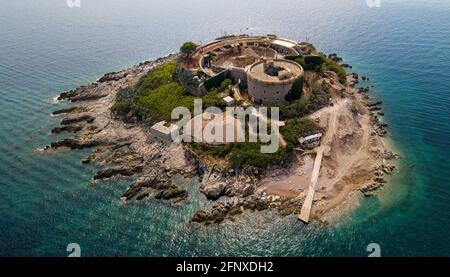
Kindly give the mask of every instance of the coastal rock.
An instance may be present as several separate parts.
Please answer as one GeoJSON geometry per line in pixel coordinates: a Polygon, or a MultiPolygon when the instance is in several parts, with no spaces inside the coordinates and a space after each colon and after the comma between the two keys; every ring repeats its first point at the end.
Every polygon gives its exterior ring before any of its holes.
{"type": "Polygon", "coordinates": [[[92,147],[96,146],[100,144],[100,142],[95,140],[84,140],[70,139],[71,138],[51,143],[50,147],[54,149],[56,149],[62,147],[68,147],[72,149],[80,149],[92,147]]]}
{"type": "Polygon", "coordinates": [[[188,197],[188,194],[186,190],[185,189],[181,189],[177,187],[174,186],[163,191],[161,197],[162,199],[167,200],[171,199],[176,198],[176,201],[173,201],[176,203],[185,199],[188,197]]]}
{"type": "Polygon", "coordinates": [[[364,186],[360,188],[360,190],[363,194],[366,197],[370,197],[375,195],[375,192],[384,186],[384,183],[376,182],[375,183],[371,183],[364,186]]]}
{"type": "Polygon", "coordinates": [[[399,159],[398,158],[399,156],[391,151],[387,150],[386,149],[383,153],[383,158],[387,160],[399,159]]]}
{"type": "Polygon", "coordinates": [[[360,88],[359,87],[358,92],[361,93],[366,93],[370,91],[370,87],[366,86],[368,87],[360,88]]]}
{"type": "Polygon", "coordinates": [[[131,176],[137,173],[142,171],[142,166],[131,167],[121,166],[117,166],[119,167],[115,167],[103,169],[97,172],[94,176],[94,180],[98,180],[103,179],[110,178],[117,175],[127,176],[131,176]]]}
{"type": "Polygon", "coordinates": [[[77,89],[66,92],[61,93],[58,98],[58,100],[67,100],[76,98],[85,93],[89,93],[88,94],[98,86],[98,83],[93,83],[86,86],[81,86],[78,88],[77,89]]]}
{"type": "Polygon", "coordinates": [[[210,214],[203,210],[200,210],[195,213],[190,221],[193,222],[201,223],[210,221],[212,220],[212,216],[210,214]]]}
{"type": "Polygon", "coordinates": [[[365,104],[369,107],[377,106],[382,104],[383,102],[379,100],[374,101],[376,100],[372,101],[365,102],[367,103],[365,104]]]}
{"type": "Polygon", "coordinates": [[[226,184],[223,182],[211,182],[213,183],[209,183],[201,187],[200,191],[209,199],[212,200],[216,200],[222,196],[223,195],[224,195],[226,184]]]}
{"type": "Polygon", "coordinates": [[[105,97],[109,95],[105,93],[106,94],[91,93],[93,94],[84,94],[77,96],[71,98],[71,102],[85,101],[96,100],[105,97]]]}
{"type": "Polygon", "coordinates": [[[102,83],[112,81],[117,81],[124,78],[128,76],[129,72],[125,71],[121,71],[117,72],[113,72],[107,73],[98,80],[99,83],[102,83]]]}
{"type": "Polygon", "coordinates": [[[371,106],[373,107],[369,107],[369,111],[380,111],[383,109],[381,107],[371,106]]]}
{"type": "Polygon", "coordinates": [[[84,121],[88,123],[92,123],[96,118],[93,116],[85,114],[86,115],[77,116],[75,117],[65,118],[61,121],[61,125],[67,125],[82,122],[84,121]]]}
{"type": "Polygon", "coordinates": [[[53,112],[52,111],[52,115],[57,115],[64,114],[68,113],[77,112],[81,110],[79,107],[75,106],[71,107],[63,109],[57,110],[53,112]]]}
{"type": "Polygon", "coordinates": [[[175,203],[179,202],[186,199],[188,195],[187,191],[178,187],[165,177],[160,177],[153,173],[152,175],[140,178],[134,182],[122,196],[126,198],[127,201],[132,199],[141,200],[147,197],[152,193],[156,199],[171,200],[175,203]]]}
{"type": "Polygon", "coordinates": [[[328,58],[338,63],[343,61],[343,59],[339,57],[338,56],[336,53],[331,53],[333,54],[330,54],[329,53],[328,58]]]}
{"type": "Polygon", "coordinates": [[[76,133],[82,130],[83,128],[83,127],[78,125],[74,126],[72,125],[68,125],[66,126],[56,127],[51,130],[51,133],[54,134],[59,134],[63,132],[76,133]]]}

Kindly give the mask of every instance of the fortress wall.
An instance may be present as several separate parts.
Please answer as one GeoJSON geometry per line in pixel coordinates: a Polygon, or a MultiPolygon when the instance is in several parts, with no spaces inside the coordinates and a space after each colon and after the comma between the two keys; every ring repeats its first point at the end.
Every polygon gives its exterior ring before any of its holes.
{"type": "Polygon", "coordinates": [[[285,47],[281,45],[275,44],[271,44],[270,47],[279,53],[280,53],[286,56],[291,56],[298,55],[298,53],[294,52],[296,51],[287,47],[285,47]]]}
{"type": "Polygon", "coordinates": [[[260,102],[265,104],[282,103],[286,103],[285,97],[291,89],[294,81],[286,83],[269,83],[263,82],[255,78],[249,75],[247,80],[248,84],[248,94],[254,98],[255,102],[259,103],[260,102]]]}
{"type": "Polygon", "coordinates": [[[229,71],[229,78],[233,80],[233,83],[237,83],[240,79],[241,80],[241,84],[245,86],[247,83],[247,74],[244,69],[236,68],[230,68],[229,71]]]}

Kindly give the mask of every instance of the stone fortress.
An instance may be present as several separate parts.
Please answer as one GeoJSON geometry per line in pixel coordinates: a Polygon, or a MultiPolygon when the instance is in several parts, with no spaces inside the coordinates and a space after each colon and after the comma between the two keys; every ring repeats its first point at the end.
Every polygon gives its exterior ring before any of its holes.
{"type": "Polygon", "coordinates": [[[233,83],[233,94],[235,102],[245,102],[249,104],[274,104],[287,102],[286,97],[293,89],[297,89],[299,94],[302,95],[302,86],[293,86],[297,81],[301,80],[300,85],[304,77],[304,71],[301,65],[290,60],[295,57],[313,55],[308,43],[300,43],[291,40],[280,38],[274,35],[260,36],[239,35],[219,38],[207,44],[200,46],[189,56],[178,63],[177,73],[180,81],[193,95],[200,96],[207,94],[210,89],[219,85],[224,79],[231,79],[233,83]]]}

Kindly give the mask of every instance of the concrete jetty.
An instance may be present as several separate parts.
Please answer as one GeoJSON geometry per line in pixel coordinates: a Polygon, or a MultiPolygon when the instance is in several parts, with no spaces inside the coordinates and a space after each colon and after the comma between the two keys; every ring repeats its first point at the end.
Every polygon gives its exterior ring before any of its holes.
{"type": "Polygon", "coordinates": [[[322,146],[318,148],[315,160],[311,178],[310,185],[308,191],[308,193],[305,199],[305,201],[302,207],[300,215],[299,214],[298,219],[306,223],[310,222],[309,221],[312,205],[319,175],[324,149],[322,146]]]}

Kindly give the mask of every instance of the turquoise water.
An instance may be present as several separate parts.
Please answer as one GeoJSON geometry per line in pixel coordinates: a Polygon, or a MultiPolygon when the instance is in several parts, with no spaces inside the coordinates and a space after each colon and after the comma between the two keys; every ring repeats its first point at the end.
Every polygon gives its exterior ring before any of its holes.
{"type": "Polygon", "coordinates": [[[81,0],[81,8],[68,8],[64,0],[32,0],[12,1],[0,0],[0,256],[65,256],[67,243],[79,242],[83,256],[162,256],[249,255],[367,256],[366,245],[372,242],[379,243],[384,256],[450,255],[450,87],[450,1],[381,1],[382,8],[369,8],[364,0],[284,1],[215,0],[214,4],[207,0],[179,1],[81,0]],[[205,42],[226,33],[275,34],[297,40],[311,40],[320,50],[338,53],[354,66],[354,70],[370,77],[375,87],[373,94],[384,101],[385,119],[392,127],[392,142],[402,155],[401,169],[378,199],[365,200],[357,210],[339,221],[326,227],[305,226],[292,217],[282,218],[271,212],[246,213],[235,221],[212,227],[186,224],[190,217],[205,201],[194,182],[186,185],[191,193],[187,202],[179,206],[172,206],[156,201],[125,205],[118,200],[130,180],[120,180],[96,183],[90,182],[95,166],[83,166],[80,161],[89,151],[75,151],[41,155],[32,151],[58,138],[48,134],[61,118],[49,116],[51,112],[68,104],[52,104],[52,98],[60,92],[95,80],[104,73],[173,52],[186,40],[205,42]]]}

